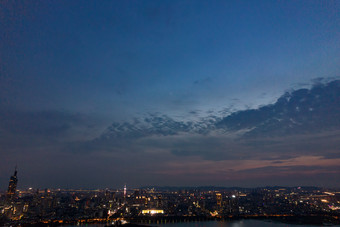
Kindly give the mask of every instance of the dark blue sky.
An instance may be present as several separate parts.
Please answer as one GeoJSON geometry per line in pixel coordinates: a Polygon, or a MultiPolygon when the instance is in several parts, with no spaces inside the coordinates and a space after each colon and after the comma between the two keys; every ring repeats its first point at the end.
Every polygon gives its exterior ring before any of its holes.
{"type": "MultiPolygon", "coordinates": [[[[125,182],[135,186],[151,184],[170,185],[261,185],[278,184],[293,185],[306,178],[301,169],[302,178],[277,180],[277,175],[257,180],[247,181],[255,177],[242,172],[242,180],[230,180],[228,184],[221,171],[226,164],[220,160],[235,159],[235,155],[242,160],[256,148],[242,147],[236,137],[240,135],[240,131],[222,135],[208,126],[239,110],[255,109],[275,102],[285,91],[305,87],[310,88],[317,78],[338,78],[340,70],[340,1],[307,1],[33,1],[0,1],[0,96],[1,128],[0,154],[4,157],[0,161],[0,186],[4,189],[15,163],[19,165],[19,186],[56,187],[118,187],[125,182]],[[115,137],[124,138],[122,142],[112,138],[109,142],[102,139],[107,133],[107,129],[113,122],[117,123],[129,122],[136,127],[123,130],[138,131],[138,135],[126,134],[118,127],[115,137]],[[163,123],[165,116],[172,120],[171,133],[164,133],[164,124],[137,127],[136,119],[150,118],[150,114],[160,116],[163,123]],[[209,127],[202,139],[202,132],[182,129],[178,122],[195,122],[196,127],[209,127]],[[222,165],[212,173],[199,173],[200,166],[222,165]],[[177,157],[183,150],[192,156],[188,160],[177,157]],[[226,147],[236,146],[232,158],[227,155],[226,147]],[[152,133],[142,133],[153,127],[152,133]],[[141,161],[136,164],[134,157],[141,161]]],[[[299,161],[303,156],[307,160],[319,160],[323,153],[308,155],[301,151],[299,156],[290,157],[288,166],[303,168],[299,161]]],[[[270,168],[271,164],[249,164],[254,160],[246,160],[238,165],[270,168]]],[[[272,148],[284,153],[289,148],[290,138],[281,146],[272,148]]],[[[252,159],[264,161],[267,152],[252,159]]],[[[330,148],[332,155],[340,152],[335,146],[330,148]]],[[[322,183],[332,185],[334,177],[322,183]]],[[[310,184],[315,181],[311,179],[301,183],[310,184]]],[[[271,159],[285,156],[278,154],[271,159]]],[[[340,104],[333,100],[336,106],[340,104]]]]}

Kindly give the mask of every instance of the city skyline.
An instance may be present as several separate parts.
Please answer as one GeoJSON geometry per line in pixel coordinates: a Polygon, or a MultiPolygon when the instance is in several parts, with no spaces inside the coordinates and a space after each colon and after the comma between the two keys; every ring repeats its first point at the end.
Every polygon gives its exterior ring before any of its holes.
{"type": "Polygon", "coordinates": [[[0,194],[0,224],[31,225],[53,225],[68,224],[72,225],[91,224],[103,224],[115,226],[125,223],[125,226],[141,226],[146,227],[152,224],[161,224],[172,223],[171,226],[175,226],[179,223],[202,222],[210,221],[212,223],[224,224],[235,223],[235,221],[245,221],[251,219],[280,222],[294,224],[334,225],[339,224],[338,216],[340,208],[339,203],[339,191],[335,189],[329,189],[313,187],[282,187],[242,188],[215,188],[211,187],[189,188],[145,188],[128,190],[124,189],[119,190],[103,189],[99,190],[59,189],[46,189],[42,190],[30,188],[26,190],[19,190],[12,196],[11,182],[7,195],[0,194]]]}
{"type": "Polygon", "coordinates": [[[203,186],[207,185],[231,187],[286,186],[307,186],[340,187],[340,46],[340,6],[338,1],[203,1],[114,1],[110,2],[76,1],[37,1],[33,4],[29,1],[4,1],[0,3],[0,31],[0,93],[0,190],[6,191],[14,166],[18,165],[18,188],[120,188],[125,185],[135,187],[152,185],[163,186],[203,186]]]}

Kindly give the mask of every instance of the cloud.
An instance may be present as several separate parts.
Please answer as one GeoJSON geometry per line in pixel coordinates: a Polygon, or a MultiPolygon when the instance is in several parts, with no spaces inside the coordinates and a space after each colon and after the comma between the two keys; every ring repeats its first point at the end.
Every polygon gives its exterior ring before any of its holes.
{"type": "Polygon", "coordinates": [[[325,159],[319,156],[300,156],[298,157],[274,162],[269,160],[223,160],[219,161],[205,160],[198,158],[185,158],[181,160],[169,161],[164,164],[164,168],[158,172],[161,174],[168,175],[175,175],[177,176],[189,174],[196,175],[206,175],[217,176],[221,179],[228,180],[232,180],[257,178],[277,177],[297,174],[298,175],[326,174],[328,173],[333,174],[340,173],[340,159],[325,159]]]}
{"type": "Polygon", "coordinates": [[[196,80],[194,81],[194,85],[206,86],[212,83],[213,82],[213,78],[211,77],[205,77],[207,78],[196,80]]]}
{"type": "Polygon", "coordinates": [[[275,104],[263,106],[257,109],[249,109],[242,111],[234,112],[217,123],[217,127],[229,130],[252,129],[247,132],[247,136],[252,137],[270,137],[283,136],[295,134],[307,134],[320,132],[330,130],[335,130],[340,127],[340,121],[338,120],[340,116],[340,81],[336,80],[326,84],[316,85],[309,89],[301,89],[287,93],[280,97],[275,104]]]}
{"type": "Polygon", "coordinates": [[[3,153],[8,152],[8,150],[20,152],[20,150],[30,150],[28,151],[39,150],[48,147],[48,150],[53,149],[57,149],[63,143],[67,141],[85,141],[96,136],[97,129],[95,120],[87,116],[79,114],[74,114],[58,111],[47,111],[31,112],[11,110],[4,111],[1,111],[0,125],[1,139],[0,137],[1,152],[3,153]]]}
{"type": "Polygon", "coordinates": [[[76,124],[79,120],[79,116],[73,115],[69,115],[61,112],[55,111],[28,112],[27,112],[7,111],[2,113],[2,117],[0,121],[1,130],[5,131],[7,133],[23,135],[27,134],[34,135],[55,136],[60,135],[64,133],[72,127],[72,124],[76,124]]]}
{"type": "MultiPolygon", "coordinates": [[[[220,120],[218,116],[201,117],[194,121],[177,121],[166,115],[158,114],[151,114],[144,118],[137,118],[130,122],[113,123],[99,138],[83,143],[76,143],[70,147],[75,151],[80,150],[87,152],[105,151],[112,152],[146,152],[152,150],[166,152],[179,157],[200,157],[206,160],[235,160],[239,159],[260,160],[272,160],[292,158],[303,155],[314,155],[328,157],[339,157],[338,152],[340,132],[337,127],[340,112],[338,103],[333,98],[337,99],[340,91],[339,81],[333,81],[327,84],[314,86],[310,89],[300,89],[280,97],[276,103],[258,108],[235,112],[220,120]]],[[[192,115],[198,112],[193,110],[192,115]]]]}
{"type": "Polygon", "coordinates": [[[214,161],[212,162],[227,160],[262,160],[269,164],[295,158],[301,156],[314,156],[323,157],[326,159],[339,158],[340,156],[338,149],[340,143],[338,139],[340,135],[340,131],[334,131],[326,133],[285,137],[254,139],[244,138],[240,135],[231,133],[221,135],[217,134],[208,135],[185,133],[181,133],[174,135],[150,135],[137,138],[98,138],[94,140],[83,142],[79,142],[75,141],[65,145],[65,151],[75,153],[87,154],[91,153],[104,152],[114,153],[122,155],[141,153],[145,155],[145,158],[156,155],[158,156],[166,154],[170,159],[185,158],[199,158],[203,160],[214,161]]]}
{"type": "MultiPolygon", "coordinates": [[[[200,118],[195,121],[177,121],[165,115],[153,114],[145,118],[135,119],[129,123],[115,123],[100,137],[82,144],[76,143],[79,147],[73,149],[87,152],[105,152],[117,155],[134,156],[138,157],[146,163],[151,164],[154,168],[141,170],[158,176],[177,177],[189,177],[197,180],[201,179],[219,181],[228,180],[236,182],[248,179],[261,179],[272,180],[282,176],[285,182],[289,182],[288,176],[292,176],[298,183],[298,177],[311,176],[321,176],[325,174],[330,174],[336,179],[335,173],[339,173],[339,164],[340,131],[328,123],[329,119],[323,120],[323,114],[337,113],[338,106],[330,105],[334,100],[329,99],[330,95],[337,94],[339,88],[337,81],[319,87],[316,86],[310,89],[300,89],[291,93],[283,95],[275,104],[233,113],[221,121],[217,118],[200,118]],[[316,111],[309,115],[302,111],[311,111],[303,106],[307,101],[308,107],[312,106],[316,111]],[[298,102],[302,112],[297,113],[295,107],[298,102]],[[327,112],[316,110],[327,108],[327,112]],[[286,120],[281,120],[284,116],[288,116],[286,120]]],[[[191,113],[196,114],[197,110],[191,113]]]]}
{"type": "MultiPolygon", "coordinates": [[[[115,122],[99,135],[95,133],[95,122],[86,116],[56,111],[31,112],[7,111],[0,120],[0,131],[3,135],[0,139],[3,156],[9,162],[13,162],[15,154],[23,163],[25,158],[17,154],[31,154],[33,160],[44,157],[47,162],[54,161],[71,168],[72,163],[69,159],[80,161],[93,166],[92,159],[100,159],[112,171],[123,171],[125,176],[131,178],[133,172],[150,175],[150,183],[153,176],[162,183],[165,176],[175,182],[189,182],[185,179],[191,178],[192,183],[202,181],[209,183],[227,181],[236,183],[249,180],[255,184],[255,179],[265,180],[269,182],[278,182],[278,177],[282,178],[285,183],[289,182],[288,176],[292,176],[298,182],[306,176],[322,176],[329,173],[335,179],[339,172],[340,144],[340,130],[329,123],[329,118],[322,121],[320,116],[308,115],[300,119],[300,112],[296,114],[296,108],[288,108],[291,104],[304,103],[307,97],[314,97],[307,106],[317,102],[313,99],[321,99],[318,104],[327,106],[327,117],[330,113],[338,114],[337,110],[338,106],[334,106],[334,100],[327,100],[328,94],[336,98],[338,84],[336,82],[306,90],[299,90],[281,97],[276,104],[233,113],[222,120],[211,112],[208,117],[198,117],[194,120],[176,120],[164,114],[158,113],[150,114],[124,122],[115,122]],[[294,125],[288,130],[282,130],[288,123],[294,125]],[[278,116],[290,116],[285,120],[277,120],[278,116]],[[115,167],[109,167],[110,159],[115,167]],[[324,94],[326,88],[328,93],[324,94]]],[[[312,105],[318,115],[325,112],[317,112],[322,106],[312,105]]],[[[190,114],[194,115],[200,112],[195,110],[190,114]]],[[[336,118],[330,120],[336,125],[336,118]]],[[[301,110],[308,110],[301,105],[301,110]]],[[[86,168],[78,163],[79,168],[86,168]]]]}

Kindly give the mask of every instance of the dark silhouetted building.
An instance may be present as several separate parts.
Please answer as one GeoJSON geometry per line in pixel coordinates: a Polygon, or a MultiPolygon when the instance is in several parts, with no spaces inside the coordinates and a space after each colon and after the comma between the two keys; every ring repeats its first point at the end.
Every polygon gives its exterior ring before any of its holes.
{"type": "Polygon", "coordinates": [[[15,166],[15,171],[13,176],[10,177],[9,185],[8,188],[7,193],[7,197],[10,201],[11,200],[15,197],[17,185],[18,180],[17,177],[17,169],[15,166]]]}

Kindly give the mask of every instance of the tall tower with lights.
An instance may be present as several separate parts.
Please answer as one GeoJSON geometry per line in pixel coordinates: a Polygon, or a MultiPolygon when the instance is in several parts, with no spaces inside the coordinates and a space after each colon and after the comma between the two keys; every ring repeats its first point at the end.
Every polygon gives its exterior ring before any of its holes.
{"type": "Polygon", "coordinates": [[[222,194],[220,193],[216,193],[216,197],[217,207],[220,208],[222,207],[222,194]]]}
{"type": "Polygon", "coordinates": [[[17,184],[18,181],[17,176],[17,167],[15,167],[15,171],[13,176],[10,177],[9,185],[8,188],[7,193],[7,197],[10,201],[11,200],[15,197],[17,184]]]}
{"type": "Polygon", "coordinates": [[[124,198],[126,198],[127,188],[126,187],[126,183],[124,186],[124,198]]]}

